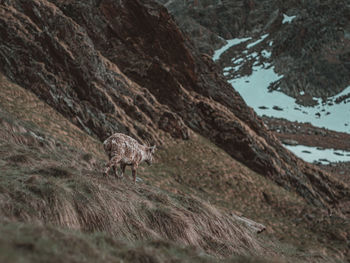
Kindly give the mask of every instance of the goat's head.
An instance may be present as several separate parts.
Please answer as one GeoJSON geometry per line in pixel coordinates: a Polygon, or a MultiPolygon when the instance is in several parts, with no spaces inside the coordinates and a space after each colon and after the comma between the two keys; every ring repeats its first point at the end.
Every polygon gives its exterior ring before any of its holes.
{"type": "Polygon", "coordinates": [[[146,158],[145,162],[149,165],[151,165],[153,161],[153,155],[155,151],[156,147],[155,144],[154,146],[148,147],[146,149],[146,158]]]}

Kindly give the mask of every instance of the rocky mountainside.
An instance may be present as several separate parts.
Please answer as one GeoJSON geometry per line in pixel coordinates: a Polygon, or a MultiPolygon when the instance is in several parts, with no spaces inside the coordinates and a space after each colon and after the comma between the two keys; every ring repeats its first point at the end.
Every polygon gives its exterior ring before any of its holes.
{"type": "Polygon", "coordinates": [[[5,96],[0,98],[0,174],[0,262],[121,262],[142,262],[146,258],[151,262],[162,262],[167,258],[174,260],[186,260],[192,257],[199,262],[209,262],[216,259],[209,256],[226,257],[236,255],[267,256],[274,253],[265,247],[256,233],[265,230],[264,226],[246,218],[217,209],[206,202],[193,195],[185,188],[187,194],[170,192],[155,186],[155,182],[142,173],[142,181],[136,185],[128,180],[121,181],[102,177],[104,155],[102,144],[82,131],[45,103],[36,98],[34,94],[12,83],[1,74],[0,79],[0,91],[5,96]],[[192,250],[184,246],[192,246],[196,248],[192,250]],[[201,256],[196,249],[202,251],[201,256]]]}
{"type": "Polygon", "coordinates": [[[13,81],[32,91],[82,129],[102,140],[114,131],[125,132],[135,137],[161,143],[160,130],[165,131],[178,138],[189,138],[191,129],[207,137],[225,150],[235,158],[279,184],[296,191],[310,202],[323,207],[336,204],[346,196],[348,189],[335,181],[328,175],[301,161],[282,147],[277,139],[267,131],[263,123],[216,71],[216,67],[209,57],[200,55],[192,47],[190,41],[183,36],[165,8],[151,1],[91,1],[82,3],[81,1],[2,1],[0,27],[2,43],[0,49],[0,70],[13,81]]]}
{"type": "MultiPolygon", "coordinates": [[[[343,144],[341,140],[348,140],[349,127],[350,101],[349,71],[347,55],[349,51],[349,15],[350,11],[349,4],[345,1],[334,2],[330,1],[220,1],[184,1],[176,0],[170,1],[158,0],[173,14],[182,30],[192,39],[193,43],[200,51],[213,57],[227,80],[243,97],[249,106],[253,107],[258,115],[278,118],[265,124],[281,139],[298,137],[297,141],[305,145],[317,147],[328,145],[328,148],[350,150],[348,144],[343,144]],[[280,122],[277,126],[293,126],[297,122],[297,126],[304,126],[308,129],[309,124],[317,126],[311,130],[322,128],[342,132],[333,136],[341,138],[338,143],[327,135],[308,134],[305,138],[305,133],[295,130],[292,134],[269,124],[280,122]],[[292,122],[286,125],[287,119],[292,122]]],[[[339,174],[349,174],[348,165],[332,163],[332,169],[339,164],[339,174]]]]}
{"type": "MultiPolygon", "coordinates": [[[[300,97],[300,103],[309,104],[312,97],[327,97],[337,94],[350,84],[349,74],[350,30],[350,7],[348,1],[321,1],[317,0],[307,1],[287,0],[289,1],[272,0],[254,1],[236,0],[232,1],[224,0],[187,1],[177,0],[170,1],[160,0],[175,16],[181,28],[192,37],[196,46],[203,52],[210,54],[216,49],[222,45],[222,39],[231,39],[241,37],[250,37],[257,39],[264,34],[269,34],[265,41],[256,46],[254,51],[260,52],[264,49],[273,54],[268,61],[274,64],[278,73],[284,76],[276,86],[285,93],[296,98],[300,97]],[[304,96],[300,96],[300,91],[305,91],[304,96]],[[206,41],[209,37],[213,41],[206,41]]],[[[238,57],[241,50],[237,47],[225,56],[221,62],[225,65],[225,57],[238,57]]],[[[249,62],[246,67],[251,69],[254,60],[249,62]]],[[[245,74],[250,73],[247,68],[245,74]]]]}
{"type": "MultiPolygon", "coordinates": [[[[346,242],[350,229],[348,219],[340,214],[334,214],[309,204],[306,200],[285,189],[233,159],[229,155],[206,139],[193,132],[190,140],[175,139],[167,135],[163,136],[164,145],[157,150],[155,163],[150,167],[141,166],[139,170],[139,181],[136,185],[127,179],[123,181],[101,176],[106,157],[101,143],[78,128],[54,109],[36,97],[32,92],[17,85],[0,74],[0,169],[1,173],[0,180],[0,262],[70,262],[83,261],[90,262],[144,262],[145,258],[151,262],[177,261],[186,262],[224,262],[252,262],[272,262],[296,261],[301,262],[341,262],[349,255],[346,242]]],[[[131,172],[127,169],[127,178],[131,178],[131,172]]]]}
{"type": "MultiPolygon", "coordinates": [[[[349,187],[335,179],[330,174],[300,160],[282,146],[277,138],[267,129],[262,121],[224,79],[209,55],[199,53],[189,38],[182,33],[166,8],[150,0],[121,1],[107,0],[0,0],[0,71],[9,82],[15,83],[31,92],[70,122],[73,127],[78,127],[84,132],[84,136],[71,139],[75,148],[84,147],[93,141],[84,139],[88,135],[100,141],[117,131],[128,134],[144,142],[148,141],[166,148],[170,141],[181,142],[186,140],[192,143],[199,134],[227,153],[253,171],[267,178],[268,182],[278,186],[279,196],[292,195],[293,204],[302,203],[307,209],[295,208],[300,215],[305,211],[315,211],[324,217],[329,213],[335,213],[343,225],[347,225],[346,215],[349,211],[349,187]]],[[[71,198],[63,209],[81,212],[83,217],[69,218],[68,222],[78,223],[89,230],[89,225],[85,221],[97,221],[97,227],[91,230],[109,231],[115,222],[110,217],[107,226],[102,221],[105,210],[96,215],[72,206],[71,198]]],[[[58,205],[62,201],[49,196],[43,204],[39,202],[36,206],[43,205],[43,218],[60,219],[54,223],[59,225],[69,213],[46,212],[46,202],[58,205]]],[[[203,239],[193,240],[181,233],[176,238],[186,238],[198,247],[209,251],[212,245],[226,243],[203,239]]],[[[273,200],[265,189],[259,197],[274,205],[274,209],[279,209],[282,202],[273,200]]],[[[34,172],[41,174],[50,174],[54,177],[71,176],[67,171],[49,170],[34,172]]],[[[84,166],[72,157],[61,162],[80,165],[74,175],[85,173],[84,166]]],[[[37,194],[46,197],[45,191],[53,191],[49,183],[45,182],[37,194]]],[[[168,237],[174,233],[160,226],[159,232],[168,237]]],[[[105,184],[109,191],[106,198],[110,201],[114,185],[105,184]]],[[[166,202],[166,208],[173,202],[151,195],[161,203],[166,202]]],[[[143,237],[157,234],[148,231],[136,233],[143,237]]],[[[29,217],[24,209],[22,216],[8,215],[25,220],[29,217]]],[[[71,193],[65,186],[61,187],[57,194],[71,193]]],[[[213,182],[206,182],[200,189],[211,189],[213,182]]],[[[86,194],[96,194],[88,188],[82,187],[86,194]]],[[[91,167],[93,176],[101,166],[91,167]]],[[[197,171],[203,164],[198,164],[190,170],[197,171]]],[[[292,214],[291,209],[286,209],[285,218],[292,214]]],[[[35,163],[36,153],[34,158],[23,162],[35,163]]],[[[143,227],[136,220],[133,227],[143,227]]],[[[164,225],[178,216],[172,215],[164,225]]],[[[140,215],[138,209],[128,212],[140,215]]],[[[179,224],[190,224],[187,218],[179,224]]],[[[192,165],[184,160],[184,168],[192,165]]],[[[148,201],[144,200],[140,206],[147,206],[148,201]]],[[[194,180],[200,175],[190,173],[194,180]]],[[[96,179],[96,184],[91,186],[94,190],[100,179],[96,179]]],[[[130,190],[129,195],[140,195],[130,190]]],[[[337,236],[346,237],[346,231],[337,236]]],[[[5,158],[4,165],[12,161],[5,158]]],[[[234,187],[234,183],[230,181],[226,184],[234,187]]],[[[222,250],[232,251],[223,245],[222,250]]],[[[225,188],[227,195],[233,191],[225,188]]],[[[343,246],[341,252],[345,255],[346,251],[343,246]]],[[[241,197],[248,191],[245,187],[241,197]]],[[[95,143],[88,151],[97,147],[95,143]]],[[[186,179],[175,177],[181,182],[186,179]]],[[[223,215],[222,220],[227,222],[227,218],[223,215]]],[[[69,146],[65,151],[73,151],[69,146]]],[[[49,155],[50,149],[43,152],[49,155]]],[[[219,253],[213,253],[218,256],[225,256],[219,253]]],[[[244,8],[253,8],[250,4],[244,8]]],[[[218,215],[213,211],[213,218],[218,215]]],[[[158,223],[150,220],[149,224],[158,223]]],[[[325,223],[327,228],[332,224],[325,223]]],[[[148,191],[147,187],[140,191],[148,191]]],[[[92,202],[93,207],[99,206],[92,202]]],[[[63,134],[69,133],[63,129],[63,134]]],[[[102,155],[100,150],[96,155],[102,155]]]]}

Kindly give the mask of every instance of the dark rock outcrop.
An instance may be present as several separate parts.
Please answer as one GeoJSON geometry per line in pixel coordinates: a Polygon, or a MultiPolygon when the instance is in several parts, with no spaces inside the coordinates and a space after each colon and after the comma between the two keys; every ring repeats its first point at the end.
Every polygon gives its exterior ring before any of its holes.
{"type": "Polygon", "coordinates": [[[32,91],[40,98],[55,108],[79,127],[101,139],[116,131],[126,133],[138,138],[161,142],[161,132],[169,132],[172,136],[188,139],[191,129],[208,138],[224,149],[232,156],[256,171],[270,178],[280,185],[297,192],[311,203],[321,207],[327,207],[343,201],[349,194],[349,190],[341,184],[331,179],[329,175],[302,161],[283,148],[278,139],[270,133],[254,112],[219,74],[216,66],[208,56],[199,54],[192,46],[190,41],[182,34],[165,8],[150,0],[121,1],[103,0],[91,0],[87,1],[75,0],[16,0],[12,1],[1,1],[0,10],[0,71],[15,82],[32,91]]]}
{"type": "MultiPolygon", "coordinates": [[[[1,5],[1,24],[0,28],[2,45],[0,51],[1,71],[18,83],[31,90],[41,98],[90,134],[94,134],[101,139],[105,138],[116,130],[131,134],[136,137],[158,141],[155,130],[161,127],[176,137],[188,138],[188,131],[178,114],[169,111],[168,107],[159,104],[156,99],[148,90],[144,89],[128,79],[120,70],[96,49],[92,38],[87,34],[86,29],[77,24],[74,20],[64,14],[55,4],[48,1],[12,1],[1,5]]],[[[97,6],[91,2],[87,7],[93,9],[97,6]]]]}

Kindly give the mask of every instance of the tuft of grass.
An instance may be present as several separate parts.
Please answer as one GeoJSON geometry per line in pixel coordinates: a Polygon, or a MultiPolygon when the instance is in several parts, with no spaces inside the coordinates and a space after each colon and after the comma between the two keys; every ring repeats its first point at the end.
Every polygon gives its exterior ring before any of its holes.
{"type": "Polygon", "coordinates": [[[15,164],[21,164],[30,163],[32,161],[30,157],[30,156],[23,154],[22,154],[18,153],[20,154],[15,154],[10,156],[6,158],[5,159],[5,160],[15,164]]]}
{"type": "Polygon", "coordinates": [[[92,153],[98,158],[104,158],[103,148],[100,142],[85,133],[65,118],[62,115],[38,98],[31,92],[11,82],[0,72],[0,94],[1,92],[0,101],[1,109],[4,111],[11,112],[11,117],[8,119],[15,118],[25,122],[27,127],[32,130],[40,130],[47,134],[56,141],[60,141],[70,145],[76,148],[81,149],[88,153],[92,153]]]}
{"type": "Polygon", "coordinates": [[[32,171],[33,174],[40,174],[40,175],[56,177],[61,178],[68,178],[73,176],[72,172],[67,168],[65,167],[46,167],[48,168],[44,168],[37,170],[32,171]]]}
{"type": "MultiPolygon", "coordinates": [[[[191,196],[184,198],[177,194],[171,194],[157,188],[144,183],[133,184],[130,180],[119,181],[101,176],[101,164],[94,165],[88,164],[94,158],[67,145],[62,144],[58,147],[53,147],[49,144],[33,147],[14,138],[6,141],[0,140],[0,144],[13,143],[2,157],[6,163],[0,167],[3,173],[0,179],[0,197],[7,202],[0,202],[0,216],[11,221],[20,221],[45,225],[51,225],[80,230],[87,233],[104,232],[113,237],[121,237],[130,242],[135,242],[153,240],[169,240],[176,243],[191,246],[217,257],[226,257],[232,255],[261,255],[267,253],[257,238],[249,229],[234,218],[191,196]],[[10,166],[9,156],[14,156],[20,153],[29,157],[34,156],[37,161],[28,166],[10,166]],[[212,241],[209,236],[217,242],[218,246],[212,248],[212,241]],[[219,245],[225,246],[224,250],[219,245]]],[[[127,253],[126,259],[145,258],[148,253],[144,254],[139,248],[137,251],[131,250],[127,253]]],[[[6,129],[9,135],[22,124],[13,121],[6,129]]],[[[162,259],[153,258],[154,254],[149,252],[149,260],[156,262],[162,259]]],[[[44,132],[41,137],[46,137],[44,132]]]]}
{"type": "Polygon", "coordinates": [[[20,223],[8,223],[0,224],[0,257],[0,262],[51,262],[55,263],[66,262],[133,262],[147,262],[151,263],[166,262],[237,262],[241,263],[256,262],[270,262],[258,258],[248,257],[236,257],[225,260],[220,260],[212,257],[193,247],[185,247],[169,241],[160,240],[156,240],[132,243],[127,242],[111,237],[107,234],[102,232],[98,232],[91,234],[48,226],[31,225],[20,223]]]}

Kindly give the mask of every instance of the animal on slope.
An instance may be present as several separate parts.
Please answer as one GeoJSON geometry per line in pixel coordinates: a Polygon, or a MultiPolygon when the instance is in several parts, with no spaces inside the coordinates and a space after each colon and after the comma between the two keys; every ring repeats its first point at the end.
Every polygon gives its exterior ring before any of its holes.
{"type": "Polygon", "coordinates": [[[104,149],[107,154],[109,158],[109,162],[106,165],[104,173],[106,177],[113,166],[114,170],[115,176],[118,177],[117,172],[117,167],[119,163],[121,169],[121,173],[120,178],[123,178],[124,173],[127,165],[131,166],[132,171],[133,181],[136,182],[136,171],[140,163],[144,161],[150,166],[153,160],[153,155],[155,151],[155,146],[150,147],[140,144],[134,139],[131,137],[121,133],[116,133],[107,138],[103,143],[104,149]]]}

